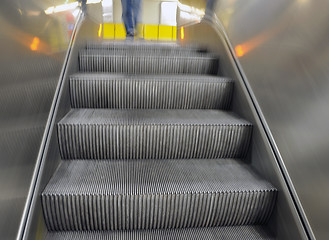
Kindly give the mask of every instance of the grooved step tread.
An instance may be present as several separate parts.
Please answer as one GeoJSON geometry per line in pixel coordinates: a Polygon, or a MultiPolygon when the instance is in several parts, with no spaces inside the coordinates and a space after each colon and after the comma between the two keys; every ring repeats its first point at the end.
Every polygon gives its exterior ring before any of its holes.
{"type": "Polygon", "coordinates": [[[106,108],[151,109],[229,109],[233,91],[233,81],[227,78],[205,75],[137,75],[93,73],[78,73],[70,76],[70,88],[71,104],[73,108],[106,108]]]}
{"type": "Polygon", "coordinates": [[[182,46],[178,44],[172,43],[163,43],[135,42],[131,43],[127,42],[104,42],[100,43],[94,42],[90,42],[92,43],[88,43],[86,48],[91,50],[96,49],[106,50],[114,52],[127,52],[131,53],[134,52],[139,53],[143,52],[163,54],[167,55],[170,54],[178,55],[182,54],[199,53],[205,53],[207,52],[206,48],[195,45],[182,46]]]}
{"type": "Polygon", "coordinates": [[[79,56],[94,56],[119,57],[129,57],[138,59],[147,57],[151,58],[170,59],[183,59],[187,58],[194,59],[218,59],[218,56],[212,53],[205,52],[201,51],[200,52],[194,51],[181,51],[175,52],[162,51],[164,52],[154,51],[158,49],[150,50],[122,50],[116,49],[118,50],[96,49],[83,49],[79,51],[79,56]]]}
{"type": "Polygon", "coordinates": [[[103,240],[108,240],[112,239],[119,240],[140,240],[144,239],[153,240],[174,240],[178,239],[195,240],[261,240],[272,240],[273,238],[265,232],[263,228],[259,226],[237,226],[233,227],[227,227],[205,228],[183,229],[154,230],[125,231],[105,232],[51,232],[46,235],[46,240],[92,240],[96,239],[103,240]]]}
{"type": "Polygon", "coordinates": [[[116,109],[73,109],[57,124],[61,125],[66,124],[93,124],[102,125],[106,124],[123,125],[204,125],[211,125],[215,126],[222,125],[233,125],[251,126],[251,123],[239,117],[235,113],[219,110],[192,110],[154,109],[137,109],[139,110],[131,109],[127,110],[123,109],[120,110],[116,109]]]}
{"type": "Polygon", "coordinates": [[[150,53],[149,51],[131,52],[123,52],[119,54],[113,54],[112,51],[96,49],[87,49],[79,51],[79,63],[80,71],[87,72],[111,72],[137,74],[216,74],[218,71],[219,61],[217,56],[209,53],[200,53],[190,52],[182,54],[169,54],[150,53]]]}
{"type": "Polygon", "coordinates": [[[199,227],[237,225],[262,224],[266,222],[272,211],[276,197],[276,190],[272,185],[255,174],[249,166],[236,159],[192,159],[188,160],[111,160],[97,161],[79,160],[62,162],[59,167],[42,193],[42,202],[47,224],[50,230],[118,230],[199,227]]]}
{"type": "Polygon", "coordinates": [[[189,45],[183,46],[176,43],[166,42],[155,42],[157,43],[152,42],[136,41],[132,42],[126,41],[103,41],[101,42],[88,42],[86,48],[91,49],[142,49],[157,49],[164,50],[162,49],[169,50],[173,49],[176,50],[180,51],[201,50],[205,50],[205,48],[200,46],[194,45],[189,45]]]}
{"type": "Polygon", "coordinates": [[[217,82],[226,83],[231,83],[235,82],[232,79],[225,77],[206,75],[200,75],[186,74],[182,75],[178,74],[158,75],[149,75],[151,74],[145,75],[141,74],[141,75],[122,74],[108,73],[75,73],[70,76],[70,78],[81,80],[119,80],[123,81],[124,80],[147,81],[152,81],[185,82],[190,82],[213,83],[219,83],[217,82]]]}
{"type": "Polygon", "coordinates": [[[144,109],[140,110],[94,109],[72,109],[58,124],[58,135],[61,154],[64,159],[173,159],[196,158],[240,158],[246,156],[252,132],[252,125],[248,122],[231,113],[219,110],[166,110],[144,109]]]}
{"type": "Polygon", "coordinates": [[[205,51],[189,50],[184,50],[184,51],[176,49],[168,49],[146,48],[142,49],[138,48],[122,49],[101,49],[95,48],[97,49],[93,49],[81,50],[82,51],[86,51],[92,53],[90,54],[94,54],[94,51],[103,52],[104,52],[104,50],[107,55],[129,56],[148,55],[154,55],[165,57],[206,57],[211,56],[216,57],[216,55],[212,54],[209,53],[205,51]]]}
{"type": "Polygon", "coordinates": [[[243,192],[274,191],[275,189],[271,184],[258,176],[252,170],[248,165],[237,159],[190,159],[172,160],[168,159],[164,160],[151,159],[149,160],[97,160],[93,161],[85,160],[63,161],[43,192],[43,195],[48,194],[131,194],[135,195],[167,193],[192,193],[197,192],[201,193],[232,192],[243,192]]]}

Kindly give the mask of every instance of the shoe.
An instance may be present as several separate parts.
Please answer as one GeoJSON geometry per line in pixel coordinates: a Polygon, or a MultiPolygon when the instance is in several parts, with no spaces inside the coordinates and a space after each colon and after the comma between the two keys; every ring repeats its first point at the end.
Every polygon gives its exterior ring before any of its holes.
{"type": "Polygon", "coordinates": [[[127,33],[126,38],[126,40],[134,40],[134,34],[132,33],[127,33]]]}

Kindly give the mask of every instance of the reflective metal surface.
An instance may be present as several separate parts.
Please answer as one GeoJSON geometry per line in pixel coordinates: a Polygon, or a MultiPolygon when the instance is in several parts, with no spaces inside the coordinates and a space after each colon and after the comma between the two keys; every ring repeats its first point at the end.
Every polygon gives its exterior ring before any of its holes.
{"type": "Polygon", "coordinates": [[[307,235],[303,227],[288,188],[282,174],[265,132],[259,119],[255,108],[249,96],[248,91],[238,70],[223,37],[223,32],[213,23],[206,21],[197,24],[190,25],[184,27],[185,31],[185,38],[181,40],[182,44],[196,43],[207,46],[213,52],[217,52],[220,57],[220,74],[224,76],[230,77],[235,80],[235,84],[232,110],[237,113],[242,117],[253,123],[253,128],[252,147],[249,156],[246,160],[251,162],[252,165],[261,175],[272,183],[279,189],[278,200],[273,214],[267,227],[272,232],[276,235],[277,239],[307,239],[307,235]]]}
{"type": "MultiPolygon", "coordinates": [[[[74,9],[62,11],[58,9],[52,12],[46,11],[50,7],[55,6],[55,1],[23,0],[6,0],[1,2],[0,15],[0,103],[0,225],[1,239],[12,239],[16,237],[26,201],[31,180],[50,107],[62,66],[67,47],[75,20],[74,9]]],[[[63,4],[67,1],[56,1],[56,5],[63,4]]]]}
{"type": "Polygon", "coordinates": [[[234,47],[241,65],[264,115],[284,163],[315,236],[318,239],[328,239],[329,233],[329,209],[328,205],[329,193],[329,163],[327,159],[329,154],[329,108],[329,80],[329,69],[327,65],[329,58],[328,31],[329,11],[329,1],[291,0],[267,1],[255,0],[251,1],[237,0],[221,0],[218,5],[217,15],[223,23],[230,40],[234,47]]]}
{"type": "Polygon", "coordinates": [[[48,136],[45,140],[44,150],[40,160],[40,166],[39,175],[36,183],[31,205],[31,210],[27,220],[26,227],[23,231],[22,235],[22,239],[43,239],[47,232],[47,230],[42,212],[42,208],[40,200],[40,194],[57,168],[61,158],[60,156],[57,136],[55,123],[56,123],[70,110],[69,82],[68,76],[79,71],[78,62],[78,50],[85,46],[87,41],[99,39],[98,32],[100,23],[94,21],[94,16],[102,16],[102,11],[98,8],[90,7],[87,5],[88,16],[82,20],[78,21],[75,29],[77,34],[73,38],[69,54],[67,56],[67,63],[64,70],[63,67],[63,75],[61,79],[61,86],[58,86],[56,93],[56,102],[53,103],[52,108],[53,113],[50,119],[50,123],[48,136]]]}

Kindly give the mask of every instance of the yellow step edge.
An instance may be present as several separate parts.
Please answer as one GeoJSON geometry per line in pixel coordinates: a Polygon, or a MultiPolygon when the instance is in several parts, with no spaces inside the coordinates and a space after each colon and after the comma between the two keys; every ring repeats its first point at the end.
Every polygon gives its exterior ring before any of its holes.
{"type": "Polygon", "coordinates": [[[145,24],[143,24],[139,23],[137,26],[137,38],[144,38],[144,28],[145,24]]]}
{"type": "MultiPolygon", "coordinates": [[[[135,38],[143,38],[146,40],[150,40],[171,41],[175,41],[177,38],[177,27],[175,26],[161,25],[139,24],[138,23],[137,32],[137,37],[135,38]]],[[[102,30],[102,35],[103,39],[126,39],[126,33],[125,28],[123,23],[103,23],[100,27],[103,31],[102,30]]]]}
{"type": "Polygon", "coordinates": [[[114,39],[115,33],[115,24],[113,23],[103,23],[103,39],[114,39]]]}
{"type": "Polygon", "coordinates": [[[116,36],[113,38],[118,39],[126,39],[126,32],[125,27],[123,23],[115,23],[115,32],[114,36],[116,36]]]}
{"type": "Polygon", "coordinates": [[[173,26],[172,28],[173,28],[172,34],[173,32],[172,39],[174,41],[178,40],[177,39],[177,26],[173,26]]]}
{"type": "Polygon", "coordinates": [[[147,40],[158,40],[159,26],[157,25],[153,25],[145,24],[144,27],[144,39],[147,40]]]}
{"type": "Polygon", "coordinates": [[[173,36],[173,28],[172,26],[164,25],[159,25],[159,35],[158,39],[161,41],[171,41],[173,36]]]}

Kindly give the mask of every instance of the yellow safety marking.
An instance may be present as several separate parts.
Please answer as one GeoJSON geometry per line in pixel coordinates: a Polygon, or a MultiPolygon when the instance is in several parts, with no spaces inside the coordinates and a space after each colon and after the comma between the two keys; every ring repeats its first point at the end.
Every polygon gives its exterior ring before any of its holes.
{"type": "Polygon", "coordinates": [[[163,25],[159,25],[159,40],[164,41],[171,41],[173,36],[173,27],[171,26],[163,25]]]}
{"type": "Polygon", "coordinates": [[[139,38],[144,38],[144,24],[138,23],[137,28],[137,38],[136,36],[137,40],[139,38]]]}
{"type": "Polygon", "coordinates": [[[145,24],[144,27],[144,39],[147,40],[158,40],[158,36],[159,26],[157,25],[149,25],[145,24]]]}
{"type": "MultiPolygon", "coordinates": [[[[137,34],[136,39],[140,38],[144,38],[146,40],[150,40],[171,41],[176,41],[177,39],[177,26],[160,25],[138,24],[137,29],[137,34]]],[[[123,23],[103,23],[102,28],[103,35],[103,39],[125,39],[126,37],[126,33],[125,28],[123,23]]]]}
{"type": "Polygon", "coordinates": [[[123,23],[116,23],[115,26],[115,39],[126,39],[126,32],[125,27],[123,23]]]}
{"type": "Polygon", "coordinates": [[[114,32],[115,32],[114,29],[114,24],[112,23],[104,23],[103,26],[103,39],[114,39],[114,35],[115,37],[114,32]]]}

